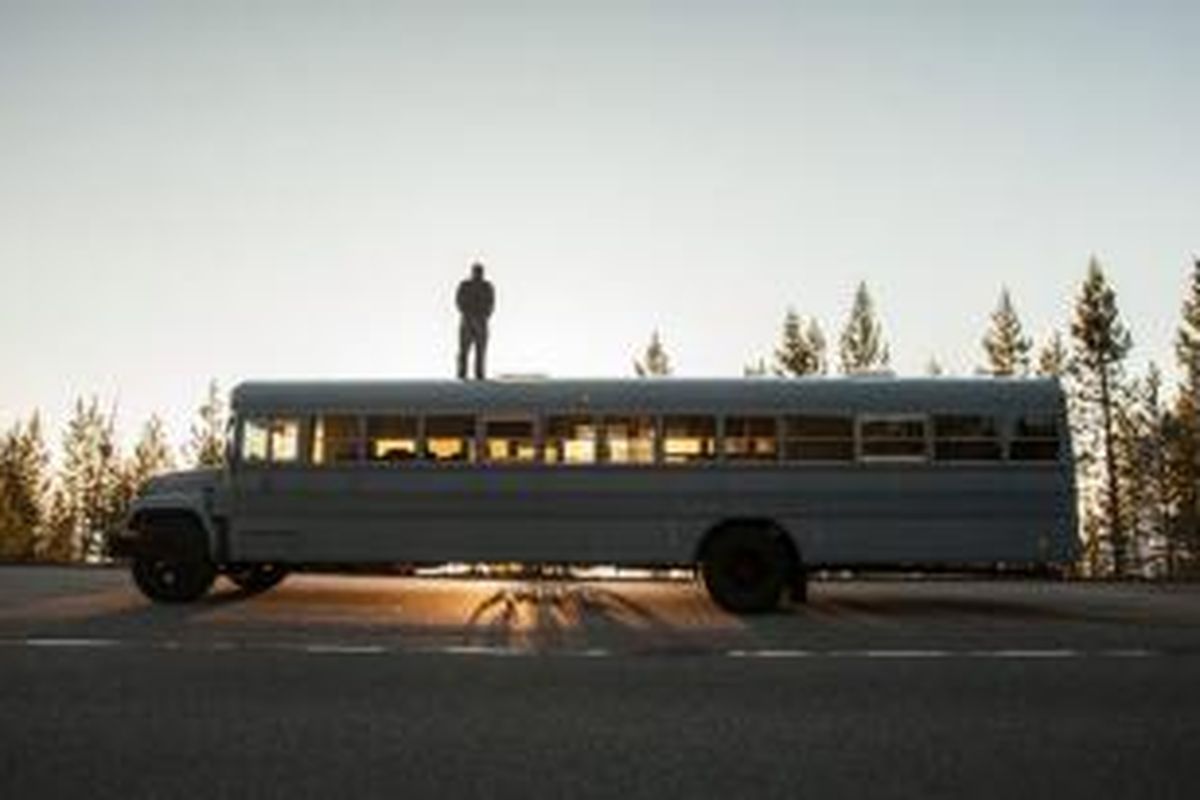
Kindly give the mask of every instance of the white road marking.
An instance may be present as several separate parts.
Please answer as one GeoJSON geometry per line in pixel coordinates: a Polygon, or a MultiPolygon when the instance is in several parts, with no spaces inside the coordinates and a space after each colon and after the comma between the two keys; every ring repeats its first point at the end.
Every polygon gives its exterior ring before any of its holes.
{"type": "Polygon", "coordinates": [[[726,657],[735,658],[780,659],[821,658],[844,659],[938,659],[961,658],[1015,659],[1119,658],[1149,658],[1162,655],[1156,651],[1141,649],[1086,651],[1071,649],[1020,649],[959,651],[940,649],[903,649],[829,650],[825,651],[765,649],[761,650],[730,650],[725,653],[726,657]]]}
{"type": "Polygon", "coordinates": [[[729,651],[724,655],[734,658],[756,658],[769,659],[802,658],[818,655],[812,651],[804,650],[772,649],[764,649],[762,650],[733,650],[729,651]]]}
{"type": "MultiPolygon", "coordinates": [[[[944,658],[953,656],[952,651],[928,649],[900,649],[896,650],[868,650],[850,653],[851,657],[874,658],[901,658],[905,659],[918,658],[944,658]]],[[[841,654],[836,652],[830,654],[837,656],[841,654]]]]}
{"type": "MultiPolygon", "coordinates": [[[[226,640],[189,642],[177,639],[154,641],[123,640],[106,638],[34,637],[17,639],[0,639],[0,646],[39,648],[91,648],[134,647],[175,652],[193,650],[214,652],[279,651],[318,655],[336,654],[357,655],[437,655],[460,656],[606,658],[630,655],[654,655],[654,651],[627,653],[597,647],[593,648],[556,650],[526,647],[478,645],[396,646],[331,642],[299,643],[276,642],[272,643],[237,642],[226,640]]],[[[1119,648],[1084,650],[1067,648],[1039,649],[954,650],[901,648],[895,649],[840,649],[826,650],[764,648],[760,649],[735,649],[698,654],[703,657],[770,660],[797,659],[991,659],[995,660],[1114,659],[1145,659],[1165,656],[1162,651],[1140,648],[1119,648]]]]}
{"type": "Polygon", "coordinates": [[[611,651],[603,648],[590,648],[579,651],[569,651],[570,655],[587,658],[597,658],[608,657],[612,655],[611,651]]]}
{"type": "Polygon", "coordinates": [[[477,655],[506,657],[536,655],[537,651],[526,648],[521,648],[475,645],[451,645],[442,647],[419,649],[411,652],[420,652],[453,655],[477,655]]]}
{"type": "Polygon", "coordinates": [[[1013,649],[1009,650],[981,651],[971,651],[967,654],[972,657],[989,658],[1028,659],[1054,659],[1083,657],[1089,654],[1078,650],[1070,649],[1013,649]]]}
{"type": "Polygon", "coordinates": [[[81,648],[95,648],[112,647],[121,644],[118,640],[91,638],[32,638],[24,640],[25,645],[31,647],[81,648]]]}
{"type": "Polygon", "coordinates": [[[387,648],[379,645],[357,645],[335,644],[315,644],[302,647],[303,652],[311,654],[332,654],[375,655],[387,653],[387,648]]]}

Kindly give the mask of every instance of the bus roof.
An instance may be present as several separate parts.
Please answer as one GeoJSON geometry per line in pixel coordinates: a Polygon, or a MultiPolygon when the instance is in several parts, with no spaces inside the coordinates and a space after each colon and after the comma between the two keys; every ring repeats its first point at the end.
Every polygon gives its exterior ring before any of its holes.
{"type": "Polygon", "coordinates": [[[491,381],[405,380],[249,381],[237,385],[232,392],[232,409],[242,414],[397,412],[543,413],[548,412],[702,412],[706,413],[767,412],[832,412],[865,413],[943,412],[1002,414],[1010,412],[1061,412],[1063,401],[1061,386],[1054,378],[903,378],[875,376],[838,377],[693,379],[677,378],[502,380],[491,381]]]}

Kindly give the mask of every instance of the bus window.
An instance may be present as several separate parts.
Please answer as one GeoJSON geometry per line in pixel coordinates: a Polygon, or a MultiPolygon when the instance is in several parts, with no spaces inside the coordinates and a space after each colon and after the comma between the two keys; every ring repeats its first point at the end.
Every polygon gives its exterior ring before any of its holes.
{"type": "Polygon", "coordinates": [[[924,459],[926,455],[925,431],[926,425],[924,417],[895,417],[873,418],[868,417],[861,420],[861,454],[864,459],[898,459],[911,460],[924,459]]]}
{"type": "Polygon", "coordinates": [[[425,451],[428,458],[439,461],[473,461],[475,457],[475,432],[476,422],[474,416],[464,415],[453,416],[431,416],[426,418],[426,436],[425,451]]]}
{"type": "Polygon", "coordinates": [[[714,417],[702,416],[668,416],[664,418],[663,435],[663,458],[665,463],[683,463],[713,460],[716,455],[716,422],[714,417]]]}
{"type": "Polygon", "coordinates": [[[972,415],[938,415],[933,418],[934,440],[934,456],[936,460],[955,461],[1001,460],[1003,454],[996,421],[993,417],[972,415]]]}
{"type": "Polygon", "coordinates": [[[417,453],[417,418],[409,416],[370,416],[366,418],[367,440],[367,458],[372,461],[403,461],[415,459],[417,453]]]}
{"type": "Polygon", "coordinates": [[[773,461],[777,459],[776,419],[772,417],[729,417],[725,419],[724,438],[724,452],[727,460],[748,461],[773,461]]]}
{"type": "Polygon", "coordinates": [[[491,462],[532,461],[536,459],[536,448],[534,436],[534,426],[532,420],[486,420],[484,424],[485,458],[491,462]]]}
{"type": "Polygon", "coordinates": [[[1059,439],[1057,419],[1053,416],[1046,414],[1027,414],[1017,419],[1014,427],[1009,454],[1011,460],[1028,461],[1057,461],[1059,450],[1059,439]]]}
{"type": "Polygon", "coordinates": [[[847,416],[817,415],[789,416],[784,418],[784,459],[791,461],[852,461],[854,457],[854,430],[852,418],[847,416]]]}
{"type": "Polygon", "coordinates": [[[586,416],[553,416],[547,418],[544,451],[544,458],[547,463],[581,464],[594,463],[597,455],[596,438],[596,427],[592,419],[586,416]]]}
{"type": "Polygon", "coordinates": [[[603,421],[605,440],[605,460],[611,463],[634,464],[646,464],[655,462],[656,430],[654,417],[608,417],[603,421]]]}
{"type": "Polygon", "coordinates": [[[353,463],[359,461],[362,448],[362,444],[358,417],[347,415],[330,415],[315,418],[313,426],[311,463],[320,464],[353,463]]]}
{"type": "Polygon", "coordinates": [[[285,463],[297,461],[299,457],[300,437],[300,423],[298,419],[292,418],[278,418],[270,421],[270,455],[272,463],[285,463]]]}
{"type": "Polygon", "coordinates": [[[244,419],[242,433],[241,461],[249,463],[258,462],[264,462],[268,459],[269,433],[269,424],[267,420],[261,419],[244,419]]]}

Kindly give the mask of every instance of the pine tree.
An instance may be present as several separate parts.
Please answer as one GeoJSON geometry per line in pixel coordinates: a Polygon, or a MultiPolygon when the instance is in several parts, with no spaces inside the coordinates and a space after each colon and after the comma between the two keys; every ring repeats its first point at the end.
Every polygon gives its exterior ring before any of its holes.
{"type": "Polygon", "coordinates": [[[816,318],[814,317],[809,319],[806,333],[809,346],[814,356],[816,369],[814,373],[824,375],[828,372],[827,340],[816,318]]]}
{"type": "Polygon", "coordinates": [[[120,463],[114,440],[114,416],[102,413],[96,398],[92,397],[86,404],[82,398],[77,400],[63,440],[63,455],[59,481],[60,497],[56,497],[55,524],[64,528],[55,532],[56,536],[69,535],[69,557],[93,561],[103,557],[105,535],[119,521],[123,506],[124,494],[120,463]]]}
{"type": "Polygon", "coordinates": [[[926,363],[925,372],[926,375],[932,377],[940,377],[945,374],[945,370],[941,363],[935,356],[931,356],[926,363]]]}
{"type": "Polygon", "coordinates": [[[1193,261],[1189,284],[1181,310],[1181,318],[1176,336],[1175,353],[1182,377],[1175,401],[1168,444],[1168,466],[1170,478],[1170,502],[1175,514],[1168,544],[1168,572],[1173,575],[1185,564],[1194,566],[1200,563],[1200,418],[1200,257],[1193,261]]]}
{"type": "Polygon", "coordinates": [[[1141,405],[1146,433],[1144,444],[1142,469],[1149,486],[1147,513],[1148,532],[1151,546],[1156,558],[1156,574],[1169,574],[1171,567],[1169,563],[1170,543],[1174,527],[1171,499],[1169,456],[1172,421],[1162,396],[1162,379],[1161,372],[1155,363],[1151,362],[1145,382],[1141,405]]]}
{"type": "Polygon", "coordinates": [[[226,412],[224,402],[220,393],[217,381],[214,379],[209,382],[205,399],[197,410],[197,420],[191,425],[189,442],[184,451],[184,457],[193,467],[223,467],[225,462],[225,428],[226,412]]]}
{"type": "Polygon", "coordinates": [[[1069,353],[1064,345],[1059,331],[1054,330],[1049,339],[1039,352],[1038,357],[1038,366],[1037,371],[1039,375],[1047,377],[1062,377],[1066,371],[1069,357],[1069,353]]]}
{"type": "Polygon", "coordinates": [[[1180,412],[1178,396],[1174,406],[1165,412],[1163,421],[1165,486],[1164,497],[1167,510],[1167,526],[1163,557],[1164,574],[1169,578],[1179,576],[1184,570],[1189,554],[1195,552],[1189,541],[1195,529],[1195,484],[1188,485],[1187,480],[1194,471],[1196,452],[1195,440],[1189,434],[1180,412]]]}
{"type": "Polygon", "coordinates": [[[659,332],[655,330],[641,360],[634,360],[635,373],[640,377],[662,377],[671,375],[672,371],[669,357],[662,343],[659,332]]]}
{"type": "Polygon", "coordinates": [[[0,559],[20,559],[32,537],[21,512],[23,490],[18,463],[18,452],[21,427],[19,422],[0,437],[0,559]]]}
{"type": "Polygon", "coordinates": [[[132,499],[138,488],[149,478],[174,468],[174,461],[161,418],[153,414],[143,427],[140,437],[122,472],[123,493],[126,502],[132,499]]]}
{"type": "Polygon", "coordinates": [[[743,377],[751,378],[752,377],[763,377],[769,375],[769,369],[767,365],[766,359],[760,356],[754,361],[748,363],[743,366],[743,377]]]}
{"type": "Polygon", "coordinates": [[[47,516],[42,536],[39,543],[38,554],[39,561],[66,562],[77,558],[76,531],[78,514],[72,501],[68,499],[67,490],[60,485],[52,489],[47,508],[47,516]]]}
{"type": "Polygon", "coordinates": [[[1098,472],[1099,485],[1096,489],[1100,511],[1096,533],[1105,540],[1092,549],[1097,559],[1090,566],[1099,571],[1101,554],[1107,554],[1111,560],[1111,569],[1118,577],[1125,574],[1128,542],[1123,524],[1116,446],[1116,402],[1123,378],[1122,364],[1132,345],[1131,337],[1120,318],[1113,289],[1108,284],[1099,261],[1092,257],[1076,303],[1071,329],[1074,345],[1071,370],[1078,408],[1083,416],[1081,422],[1098,449],[1092,449],[1088,440],[1078,442],[1081,464],[1098,472]]]}
{"type": "Polygon", "coordinates": [[[1029,358],[1032,342],[1024,333],[1007,288],[1002,288],[997,307],[991,314],[989,328],[982,340],[988,363],[985,371],[997,376],[1027,375],[1029,370],[1029,358]]]}
{"type": "Polygon", "coordinates": [[[1094,437],[1094,426],[1089,426],[1086,408],[1081,408],[1070,370],[1070,354],[1058,329],[1053,329],[1039,351],[1037,359],[1037,372],[1039,376],[1058,379],[1062,385],[1067,411],[1067,422],[1075,452],[1079,454],[1075,460],[1075,471],[1076,483],[1081,500],[1080,507],[1081,524],[1079,532],[1084,538],[1083,563],[1095,572],[1098,550],[1090,538],[1091,532],[1096,530],[1093,517],[1087,510],[1093,506],[1089,504],[1089,471],[1094,469],[1091,456],[1095,449],[1090,444],[1094,437]]]}
{"type": "Polygon", "coordinates": [[[876,317],[871,297],[864,282],[860,282],[855,294],[853,305],[845,327],[841,335],[839,352],[842,371],[847,374],[872,370],[886,367],[890,361],[890,355],[883,338],[882,327],[876,317]]]}
{"type": "Polygon", "coordinates": [[[1123,512],[1122,527],[1129,539],[1127,558],[1129,567],[1134,574],[1146,576],[1166,572],[1165,559],[1169,518],[1167,474],[1165,451],[1167,419],[1161,400],[1161,374],[1155,364],[1151,363],[1144,379],[1133,382],[1120,393],[1117,410],[1117,461],[1123,512]]]}
{"type": "Polygon", "coordinates": [[[815,319],[808,320],[807,325],[794,309],[789,308],[786,313],[782,328],[780,345],[775,349],[773,371],[779,376],[799,376],[815,374],[823,374],[826,370],[826,343],[824,335],[815,319]]]}
{"type": "Polygon", "coordinates": [[[48,454],[42,437],[40,418],[35,412],[26,424],[17,423],[0,438],[0,558],[23,560],[35,560],[46,517],[47,477],[48,454]]]}

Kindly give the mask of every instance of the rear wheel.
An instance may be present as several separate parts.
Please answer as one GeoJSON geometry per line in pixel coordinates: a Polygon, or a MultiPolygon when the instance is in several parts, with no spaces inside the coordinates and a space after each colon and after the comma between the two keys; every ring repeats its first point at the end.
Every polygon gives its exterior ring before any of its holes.
{"type": "Polygon", "coordinates": [[[215,580],[216,568],[206,559],[143,555],[135,558],[131,569],[133,580],[141,592],[152,601],[167,603],[183,603],[195,601],[207,592],[215,580]]]}
{"type": "Polygon", "coordinates": [[[239,588],[248,593],[257,593],[267,591],[280,583],[287,575],[287,569],[280,564],[257,563],[231,566],[225,572],[227,578],[239,588]]]}
{"type": "Polygon", "coordinates": [[[706,588],[714,601],[727,610],[737,613],[758,613],[776,609],[783,591],[791,582],[795,571],[789,551],[778,532],[766,526],[736,526],[722,529],[714,533],[704,549],[701,562],[701,571],[706,588]]]}

